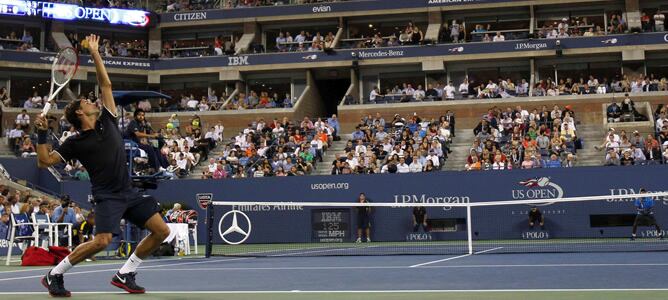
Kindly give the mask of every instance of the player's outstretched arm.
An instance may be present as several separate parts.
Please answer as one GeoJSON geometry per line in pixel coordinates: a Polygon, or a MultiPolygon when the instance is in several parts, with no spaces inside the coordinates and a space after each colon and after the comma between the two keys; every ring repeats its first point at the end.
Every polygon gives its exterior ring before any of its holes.
{"type": "Polygon", "coordinates": [[[54,152],[50,152],[49,146],[46,142],[47,128],[47,121],[45,117],[37,115],[35,123],[37,127],[38,139],[36,149],[38,160],[38,167],[42,168],[46,168],[53,165],[60,163],[62,160],[59,154],[54,152]]]}
{"type": "Polygon", "coordinates": [[[100,54],[99,53],[99,36],[92,34],[87,36],[88,46],[96,68],[96,75],[98,83],[102,93],[102,99],[104,107],[108,109],[113,115],[117,115],[116,107],[112,92],[112,85],[100,54]]]}

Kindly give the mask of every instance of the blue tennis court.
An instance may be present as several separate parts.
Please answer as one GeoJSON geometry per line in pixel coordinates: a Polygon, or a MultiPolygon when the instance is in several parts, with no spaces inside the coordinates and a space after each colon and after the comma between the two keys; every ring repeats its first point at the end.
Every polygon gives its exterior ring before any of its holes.
{"type": "MultiPolygon", "coordinates": [[[[147,288],[149,294],[139,297],[178,299],[194,294],[199,298],[220,298],[223,293],[226,299],[311,299],[317,294],[319,299],[401,299],[405,293],[421,293],[420,299],[451,297],[473,299],[517,299],[528,293],[540,293],[544,299],[556,299],[575,292],[585,299],[601,298],[606,299],[628,298],[639,299],[657,299],[657,295],[668,293],[668,282],[664,279],[668,268],[668,252],[656,252],[496,254],[491,249],[484,254],[440,256],[431,255],[425,256],[416,255],[398,256],[294,257],[289,256],[265,258],[244,257],[224,258],[161,259],[148,261],[140,267],[138,281],[147,288]]],[[[73,291],[73,297],[84,299],[105,299],[113,294],[123,294],[108,282],[122,262],[109,262],[78,266],[66,275],[66,286],[73,291]]],[[[38,281],[48,268],[33,268],[0,272],[0,290],[4,300],[29,296],[49,297],[38,281]]]]}

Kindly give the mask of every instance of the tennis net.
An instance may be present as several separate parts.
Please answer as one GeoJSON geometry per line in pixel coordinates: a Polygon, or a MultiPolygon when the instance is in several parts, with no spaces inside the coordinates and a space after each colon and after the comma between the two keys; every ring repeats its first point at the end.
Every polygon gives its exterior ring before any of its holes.
{"type": "Polygon", "coordinates": [[[648,193],[642,194],[596,196],[549,199],[477,202],[465,203],[416,203],[296,202],[210,201],[207,211],[207,256],[322,256],[347,255],[441,255],[496,253],[667,251],[668,239],[662,239],[664,226],[668,226],[668,193],[648,193]],[[648,197],[653,198],[653,207],[639,212],[634,201],[648,197]],[[636,239],[631,239],[633,225],[638,219],[636,239]]]}

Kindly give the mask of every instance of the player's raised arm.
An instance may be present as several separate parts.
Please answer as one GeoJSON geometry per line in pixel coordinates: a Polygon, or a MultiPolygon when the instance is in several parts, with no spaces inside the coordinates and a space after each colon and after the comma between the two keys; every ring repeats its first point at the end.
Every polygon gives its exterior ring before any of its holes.
{"type": "Polygon", "coordinates": [[[94,62],[96,69],[96,73],[98,84],[101,90],[102,94],[102,102],[105,108],[109,110],[113,115],[117,115],[116,107],[112,92],[112,85],[102,59],[99,53],[99,36],[92,34],[86,37],[88,43],[88,47],[94,62]]]}

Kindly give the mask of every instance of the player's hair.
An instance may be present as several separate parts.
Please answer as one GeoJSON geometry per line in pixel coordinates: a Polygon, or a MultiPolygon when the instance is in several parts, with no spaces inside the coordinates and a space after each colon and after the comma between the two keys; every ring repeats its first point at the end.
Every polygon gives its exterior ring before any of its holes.
{"type": "Polygon", "coordinates": [[[77,115],[76,111],[80,109],[80,100],[76,100],[71,102],[65,107],[64,113],[66,119],[75,129],[80,130],[82,125],[81,120],[80,120],[78,115],[77,115]]]}

